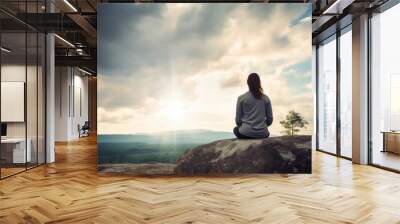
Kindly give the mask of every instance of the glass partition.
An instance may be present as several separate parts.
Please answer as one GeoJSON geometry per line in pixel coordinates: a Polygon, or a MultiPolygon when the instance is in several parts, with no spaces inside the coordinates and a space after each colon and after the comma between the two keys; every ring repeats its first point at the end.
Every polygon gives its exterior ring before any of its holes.
{"type": "Polygon", "coordinates": [[[26,140],[26,107],[25,103],[26,95],[26,58],[27,54],[26,49],[26,32],[4,33],[1,34],[1,88],[1,127],[2,125],[1,154],[2,167],[1,174],[3,178],[25,170],[26,168],[26,162],[30,162],[31,150],[30,152],[29,144],[26,140]]]}
{"type": "Polygon", "coordinates": [[[352,37],[351,26],[350,26],[344,30],[340,37],[340,102],[340,150],[341,156],[352,158],[352,37]]]}
{"type": "Polygon", "coordinates": [[[318,149],[324,151],[331,153],[336,153],[336,90],[336,42],[336,36],[334,36],[324,43],[320,44],[318,50],[318,97],[317,101],[318,109],[318,149]]]}
{"type": "Polygon", "coordinates": [[[39,165],[45,163],[46,156],[45,146],[46,148],[45,141],[45,103],[46,95],[45,97],[46,92],[45,90],[46,86],[45,81],[46,81],[45,76],[46,55],[45,48],[46,41],[44,33],[38,33],[38,53],[37,76],[37,103],[38,101],[37,110],[37,126],[38,130],[37,137],[37,142],[38,152],[37,161],[39,165]]]}
{"type": "MultiPolygon", "coordinates": [[[[0,177],[1,179],[37,166],[37,165],[45,163],[45,69],[45,61],[46,57],[45,48],[46,40],[44,34],[32,27],[17,20],[11,16],[0,12],[0,45],[1,49],[0,66],[0,88],[1,92],[0,103],[1,136],[0,153],[0,177]]],[[[0,6],[8,7],[10,9],[15,9],[17,13],[23,13],[27,12],[32,13],[43,12],[44,1],[11,1],[7,2],[1,2],[0,6]]]]}
{"type": "Polygon", "coordinates": [[[38,65],[37,67],[38,59],[38,52],[37,45],[38,37],[36,32],[29,31],[27,34],[27,96],[26,100],[27,108],[26,106],[27,116],[27,138],[28,148],[30,147],[31,154],[29,154],[30,158],[27,164],[28,169],[37,165],[38,155],[38,143],[37,139],[38,125],[38,112],[37,102],[38,94],[38,90],[37,86],[38,82],[38,65]]]}
{"type": "Polygon", "coordinates": [[[400,92],[400,65],[398,55],[400,51],[400,34],[397,29],[400,18],[400,5],[397,5],[384,12],[373,16],[371,20],[372,59],[371,86],[371,96],[370,100],[371,108],[370,114],[371,126],[371,138],[372,142],[371,159],[373,164],[396,170],[400,170],[400,102],[399,98],[400,92]]]}

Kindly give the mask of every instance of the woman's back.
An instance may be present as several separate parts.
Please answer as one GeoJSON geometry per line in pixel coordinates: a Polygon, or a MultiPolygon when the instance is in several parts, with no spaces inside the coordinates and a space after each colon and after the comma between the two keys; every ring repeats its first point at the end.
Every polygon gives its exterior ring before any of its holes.
{"type": "Polygon", "coordinates": [[[264,138],[269,136],[269,132],[267,127],[272,124],[273,119],[271,103],[267,95],[263,95],[258,99],[249,91],[239,97],[237,102],[236,115],[236,124],[238,125],[240,133],[246,136],[254,138],[264,138]]]}

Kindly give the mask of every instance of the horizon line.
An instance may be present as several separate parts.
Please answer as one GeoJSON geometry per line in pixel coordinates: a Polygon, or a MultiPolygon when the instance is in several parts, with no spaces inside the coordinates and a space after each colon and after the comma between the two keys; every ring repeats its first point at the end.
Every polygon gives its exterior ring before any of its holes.
{"type": "Polygon", "coordinates": [[[177,132],[194,131],[198,131],[215,132],[224,132],[228,133],[232,132],[233,135],[233,132],[231,131],[220,130],[202,129],[180,129],[176,130],[171,130],[161,131],[149,132],[145,132],[127,133],[98,133],[98,135],[140,135],[155,134],[159,134],[171,132],[177,132]]]}

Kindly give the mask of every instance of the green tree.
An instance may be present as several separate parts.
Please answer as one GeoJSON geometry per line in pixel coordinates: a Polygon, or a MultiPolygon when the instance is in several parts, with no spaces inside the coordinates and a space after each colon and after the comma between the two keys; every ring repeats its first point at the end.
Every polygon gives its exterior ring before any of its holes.
{"type": "Polygon", "coordinates": [[[284,128],[285,130],[282,132],[288,135],[294,135],[301,130],[299,129],[302,128],[307,127],[308,123],[300,113],[296,112],[293,110],[292,110],[286,115],[286,119],[282,121],[280,121],[280,123],[284,128]]]}

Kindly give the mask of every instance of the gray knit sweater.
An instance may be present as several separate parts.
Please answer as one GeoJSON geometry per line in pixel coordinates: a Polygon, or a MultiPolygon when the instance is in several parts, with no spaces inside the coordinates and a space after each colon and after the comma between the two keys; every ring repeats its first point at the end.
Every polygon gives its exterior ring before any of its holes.
{"type": "Polygon", "coordinates": [[[239,132],[244,135],[249,137],[256,138],[264,138],[269,136],[268,126],[272,125],[273,117],[271,103],[269,97],[265,95],[259,99],[255,98],[249,91],[244,94],[238,97],[236,111],[236,116],[235,120],[236,124],[239,128],[239,132]]]}

